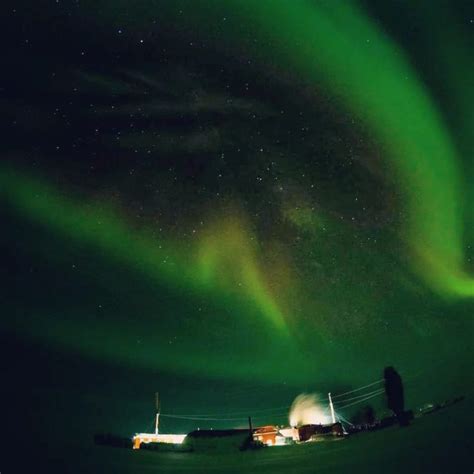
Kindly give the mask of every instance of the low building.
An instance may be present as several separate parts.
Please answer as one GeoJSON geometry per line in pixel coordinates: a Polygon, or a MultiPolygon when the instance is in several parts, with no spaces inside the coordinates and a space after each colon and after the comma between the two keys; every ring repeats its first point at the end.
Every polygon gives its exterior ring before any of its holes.
{"type": "Polygon", "coordinates": [[[179,445],[183,443],[187,435],[185,434],[166,434],[144,433],[137,433],[133,438],[133,449],[140,449],[142,443],[148,444],[149,443],[157,443],[172,444],[179,445]]]}
{"type": "Polygon", "coordinates": [[[194,451],[213,452],[218,452],[233,451],[242,449],[248,441],[250,436],[248,429],[231,429],[227,430],[196,430],[189,433],[186,438],[184,445],[194,451]]]}
{"type": "Polygon", "coordinates": [[[299,437],[299,432],[297,428],[291,427],[289,427],[285,428],[280,428],[279,433],[285,438],[286,442],[285,444],[290,444],[294,442],[298,442],[300,440],[299,437]]]}
{"type": "Polygon", "coordinates": [[[330,435],[333,436],[344,436],[344,431],[341,423],[336,423],[325,425],[317,425],[311,424],[298,427],[299,439],[302,442],[311,440],[316,439],[319,437],[330,435]]]}
{"type": "Polygon", "coordinates": [[[253,438],[255,441],[259,441],[268,446],[272,446],[276,445],[277,441],[277,436],[279,435],[279,431],[277,427],[272,425],[268,425],[266,426],[260,427],[253,430],[253,438]]]}
{"type": "Polygon", "coordinates": [[[262,427],[256,428],[253,432],[253,440],[261,442],[267,446],[279,446],[283,445],[292,444],[298,441],[299,437],[298,430],[294,428],[280,428],[276,426],[272,425],[267,425],[262,427]]]}

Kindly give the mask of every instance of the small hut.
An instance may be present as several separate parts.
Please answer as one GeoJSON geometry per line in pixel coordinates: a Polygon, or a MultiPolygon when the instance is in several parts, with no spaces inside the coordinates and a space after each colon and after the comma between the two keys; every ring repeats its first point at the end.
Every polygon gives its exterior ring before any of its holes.
{"type": "Polygon", "coordinates": [[[262,427],[256,428],[253,433],[253,437],[255,441],[259,441],[268,446],[272,446],[276,445],[277,441],[277,437],[279,433],[278,427],[272,425],[268,425],[262,427]]]}

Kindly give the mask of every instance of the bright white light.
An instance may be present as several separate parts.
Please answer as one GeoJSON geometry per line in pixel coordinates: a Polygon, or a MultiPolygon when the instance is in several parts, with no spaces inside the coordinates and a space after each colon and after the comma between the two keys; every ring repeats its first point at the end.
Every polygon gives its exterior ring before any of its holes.
{"type": "Polygon", "coordinates": [[[187,435],[185,434],[165,434],[143,433],[137,433],[133,439],[138,440],[139,439],[141,443],[148,443],[153,442],[157,443],[182,444],[184,440],[187,435]]]}
{"type": "Polygon", "coordinates": [[[327,424],[331,423],[331,419],[327,412],[327,407],[321,405],[316,394],[308,394],[302,393],[296,397],[291,406],[289,416],[290,425],[293,427],[308,424],[327,424]]]}

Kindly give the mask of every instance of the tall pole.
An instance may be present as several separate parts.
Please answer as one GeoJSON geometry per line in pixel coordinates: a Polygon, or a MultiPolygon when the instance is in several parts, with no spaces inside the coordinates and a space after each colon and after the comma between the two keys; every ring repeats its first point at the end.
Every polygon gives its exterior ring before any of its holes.
{"type": "Polygon", "coordinates": [[[155,434],[158,435],[159,429],[159,413],[156,413],[155,424],[155,434]]]}
{"type": "Polygon", "coordinates": [[[160,407],[159,394],[157,391],[155,394],[156,418],[155,419],[155,434],[157,435],[159,431],[159,423],[160,407]]]}
{"type": "Polygon", "coordinates": [[[332,422],[334,424],[336,423],[335,412],[334,413],[334,408],[331,396],[331,394],[329,391],[328,395],[330,407],[331,412],[332,422]]]}

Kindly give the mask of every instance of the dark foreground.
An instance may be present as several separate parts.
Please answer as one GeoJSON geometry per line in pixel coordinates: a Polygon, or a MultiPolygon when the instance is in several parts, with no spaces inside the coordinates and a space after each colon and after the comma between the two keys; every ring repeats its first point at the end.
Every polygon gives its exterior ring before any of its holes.
{"type": "Polygon", "coordinates": [[[37,472],[73,472],[148,473],[152,472],[193,473],[231,473],[254,472],[289,473],[309,472],[324,473],[472,473],[474,469],[470,424],[471,399],[457,405],[418,419],[408,428],[391,428],[376,432],[359,434],[346,439],[292,446],[269,448],[258,451],[221,454],[183,453],[162,453],[93,446],[80,448],[52,447],[46,448],[49,452],[47,461],[37,457],[37,472]]]}

